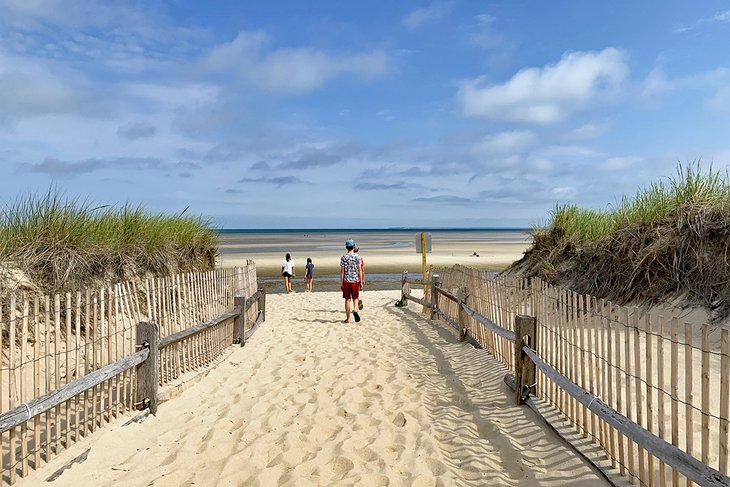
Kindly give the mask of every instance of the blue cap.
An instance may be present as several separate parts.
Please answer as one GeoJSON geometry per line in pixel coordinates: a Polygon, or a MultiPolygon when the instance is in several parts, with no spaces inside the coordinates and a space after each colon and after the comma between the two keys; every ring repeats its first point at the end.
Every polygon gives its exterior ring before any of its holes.
{"type": "Polygon", "coordinates": [[[346,239],[345,246],[348,247],[354,247],[355,245],[355,244],[354,240],[350,239],[348,239],[347,241],[346,239]]]}

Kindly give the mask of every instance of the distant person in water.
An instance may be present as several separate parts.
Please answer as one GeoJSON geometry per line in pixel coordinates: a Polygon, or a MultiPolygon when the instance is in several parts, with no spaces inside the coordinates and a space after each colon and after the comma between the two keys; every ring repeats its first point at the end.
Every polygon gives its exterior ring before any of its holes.
{"type": "Polygon", "coordinates": [[[304,278],[306,286],[306,292],[312,292],[313,281],[313,277],[314,265],[311,258],[307,258],[306,270],[304,278]]]}
{"type": "Polygon", "coordinates": [[[345,304],[345,310],[346,316],[345,323],[349,323],[351,314],[350,299],[352,299],[354,307],[352,313],[356,322],[360,322],[360,317],[357,311],[359,296],[360,284],[362,280],[362,268],[360,264],[360,257],[354,253],[355,242],[349,238],[345,243],[347,253],[341,257],[340,266],[341,287],[345,304]]]}
{"type": "Polygon", "coordinates": [[[282,275],[284,279],[285,291],[288,293],[292,293],[291,280],[295,273],[295,264],[291,257],[289,253],[285,254],[285,259],[282,263],[282,275]]]}

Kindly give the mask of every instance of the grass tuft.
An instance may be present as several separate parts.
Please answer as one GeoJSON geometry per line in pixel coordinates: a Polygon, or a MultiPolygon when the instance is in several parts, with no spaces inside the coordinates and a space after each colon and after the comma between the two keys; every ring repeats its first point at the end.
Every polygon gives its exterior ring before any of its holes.
{"type": "Polygon", "coordinates": [[[576,291],[612,300],[622,304],[633,302],[655,303],[681,296],[687,305],[703,304],[719,320],[730,317],[730,234],[730,179],[727,172],[702,168],[698,161],[684,166],[678,165],[676,176],[654,182],[630,196],[624,196],[613,206],[604,210],[583,209],[571,204],[554,206],[548,225],[535,227],[533,245],[508,271],[527,276],[538,276],[554,284],[567,286],[576,291]]]}
{"type": "Polygon", "coordinates": [[[206,270],[214,267],[217,248],[217,234],[206,219],[183,214],[168,214],[151,212],[138,205],[127,204],[121,207],[97,206],[86,200],[66,198],[52,187],[48,192],[20,197],[0,210],[0,264],[20,269],[47,291],[76,289],[96,280],[124,280],[149,273],[164,275],[191,270],[206,270]]]}

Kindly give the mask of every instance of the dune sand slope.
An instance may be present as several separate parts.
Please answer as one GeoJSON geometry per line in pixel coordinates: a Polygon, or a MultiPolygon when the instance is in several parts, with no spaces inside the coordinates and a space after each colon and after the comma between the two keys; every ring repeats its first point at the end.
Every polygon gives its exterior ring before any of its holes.
{"type": "Polygon", "coordinates": [[[579,458],[541,425],[529,409],[512,406],[512,395],[502,382],[505,368],[484,352],[462,343],[449,330],[424,318],[413,303],[408,310],[393,307],[398,291],[372,291],[364,294],[365,307],[361,324],[343,324],[342,300],[338,293],[275,295],[267,297],[267,321],[243,348],[236,348],[203,379],[160,407],[157,416],[122,428],[120,422],[82,441],[53,463],[17,485],[36,485],[71,456],[90,448],[87,460],[66,470],[52,485],[221,486],[328,485],[402,486],[501,485],[605,485],[579,458]]]}

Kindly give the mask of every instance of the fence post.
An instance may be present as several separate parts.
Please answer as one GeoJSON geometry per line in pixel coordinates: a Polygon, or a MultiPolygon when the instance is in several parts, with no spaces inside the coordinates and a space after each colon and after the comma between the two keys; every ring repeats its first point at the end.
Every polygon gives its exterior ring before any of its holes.
{"type": "Polygon", "coordinates": [[[516,405],[522,405],[534,386],[535,378],[535,365],[526,355],[522,350],[523,346],[526,345],[536,350],[535,336],[536,338],[536,318],[531,316],[521,315],[515,316],[515,345],[514,352],[515,374],[515,401],[516,405]]]}
{"type": "Polygon", "coordinates": [[[259,297],[258,298],[258,308],[261,314],[262,320],[262,321],[266,321],[265,315],[266,317],[266,295],[265,290],[262,286],[261,288],[258,288],[259,297]]]}
{"type": "Polygon", "coordinates": [[[233,337],[233,343],[238,343],[242,348],[245,344],[246,313],[245,305],[246,297],[241,293],[237,293],[234,298],[234,305],[240,313],[234,320],[233,337]]]}
{"type": "Polygon", "coordinates": [[[458,320],[460,328],[460,341],[466,341],[468,333],[468,316],[462,305],[466,304],[468,295],[468,287],[461,287],[457,290],[458,308],[458,320]]]}
{"type": "Polygon", "coordinates": [[[439,293],[437,292],[437,288],[440,288],[442,284],[442,280],[441,276],[437,274],[432,274],[431,299],[431,305],[432,303],[430,318],[431,320],[438,319],[437,311],[439,302],[439,293]]]}
{"type": "Polygon", "coordinates": [[[136,367],[137,383],[137,399],[141,402],[143,410],[145,405],[148,405],[151,414],[156,414],[158,402],[157,392],[159,383],[159,334],[158,325],[153,322],[139,322],[136,329],[137,339],[137,346],[140,348],[149,348],[149,355],[147,359],[136,367]]]}
{"type": "Polygon", "coordinates": [[[405,297],[410,294],[409,286],[407,282],[408,272],[407,270],[404,270],[402,274],[401,300],[401,302],[405,304],[406,303],[406,299],[405,297]]]}

